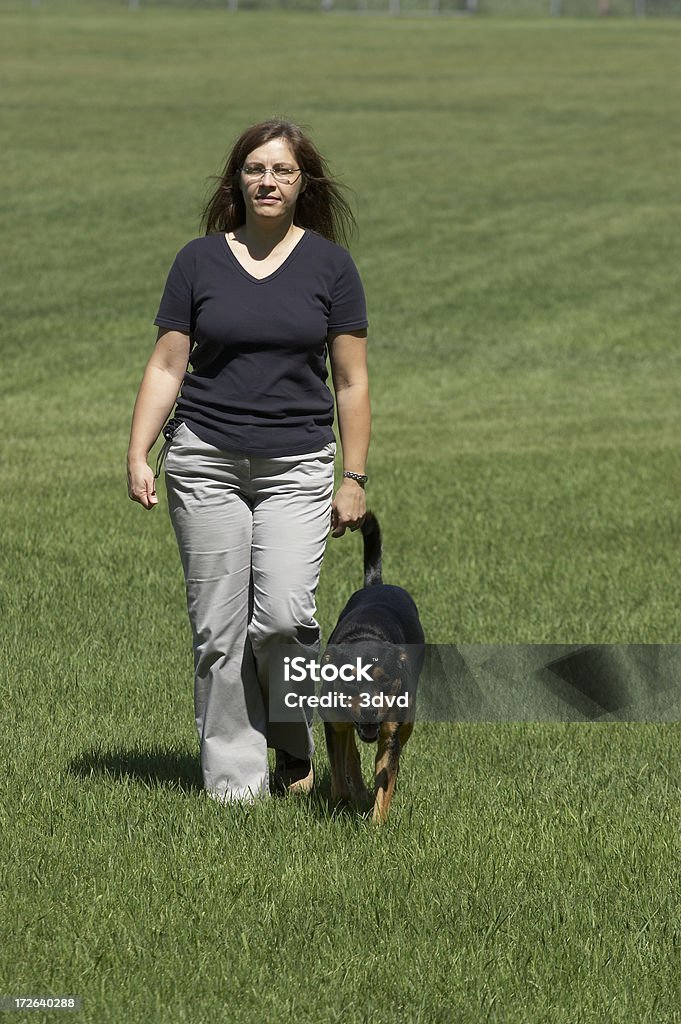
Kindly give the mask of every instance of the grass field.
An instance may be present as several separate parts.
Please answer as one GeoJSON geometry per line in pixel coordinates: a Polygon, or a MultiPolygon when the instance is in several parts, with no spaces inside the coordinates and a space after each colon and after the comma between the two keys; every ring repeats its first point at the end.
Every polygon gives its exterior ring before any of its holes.
{"type": "MultiPolygon", "coordinates": [[[[419,726],[407,750],[391,820],[380,832],[352,814],[332,815],[323,743],[318,752],[319,793],[308,807],[273,800],[249,810],[220,808],[201,795],[192,712],[191,656],[179,559],[164,507],[149,515],[126,499],[124,460],[133,397],[156,333],[152,323],[172,256],[197,230],[202,201],[232,139],[248,123],[280,113],[304,123],[353,192],[361,232],[352,249],[368,293],[375,430],[369,469],[371,503],[384,522],[386,578],[412,589],[431,643],[678,643],[680,427],[679,402],[679,22],[360,19],[209,11],[21,8],[14,2],[0,12],[3,94],[2,193],[3,336],[1,550],[4,771],[0,807],[0,995],[77,995],[87,1024],[345,1022],[349,1024],[564,1024],[681,1021],[678,725],[436,724],[419,726]]],[[[325,635],[360,576],[360,542],[355,536],[330,542],[318,597],[325,635]]],[[[52,1020],[38,1011],[11,1020],[52,1020]]]]}

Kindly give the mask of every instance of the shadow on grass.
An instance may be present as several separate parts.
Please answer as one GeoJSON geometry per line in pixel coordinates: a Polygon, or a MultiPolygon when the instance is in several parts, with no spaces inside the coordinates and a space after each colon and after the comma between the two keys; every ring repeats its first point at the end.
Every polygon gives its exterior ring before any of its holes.
{"type": "Polygon", "coordinates": [[[95,750],[87,751],[71,761],[68,768],[71,774],[81,777],[103,776],[115,780],[129,779],[147,786],[172,788],[186,794],[194,794],[203,790],[203,786],[198,755],[160,747],[154,747],[147,749],[116,749],[109,751],[95,750]]]}
{"type": "MultiPolygon", "coordinates": [[[[170,788],[186,795],[196,795],[203,792],[203,783],[198,755],[159,747],[146,749],[114,749],[109,751],[95,750],[86,751],[69,763],[68,770],[72,775],[82,778],[102,777],[115,782],[128,779],[148,787],[170,788]]],[[[372,801],[356,805],[337,804],[331,797],[331,785],[330,770],[317,771],[314,790],[310,797],[300,800],[299,804],[311,816],[326,821],[337,820],[352,821],[358,824],[370,817],[372,801]]],[[[273,778],[270,791],[274,794],[273,778]]],[[[278,797],[274,795],[274,799],[291,799],[278,797]]]]}
{"type": "Polygon", "coordinates": [[[331,774],[328,768],[321,772],[316,769],[315,786],[312,794],[306,801],[304,806],[310,815],[323,820],[340,820],[360,823],[370,818],[373,805],[373,799],[369,799],[353,805],[335,802],[331,796],[331,774]]]}

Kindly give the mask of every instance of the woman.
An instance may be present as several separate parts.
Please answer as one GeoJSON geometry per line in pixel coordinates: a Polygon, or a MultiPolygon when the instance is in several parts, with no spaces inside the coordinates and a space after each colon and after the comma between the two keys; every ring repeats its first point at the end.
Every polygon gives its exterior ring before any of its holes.
{"type": "Polygon", "coordinates": [[[157,316],[158,340],[143,377],[133,415],[128,460],[129,497],[151,510],[158,501],[148,455],[177,399],[176,417],[164,431],[167,440],[166,476],[169,506],[184,568],[195,658],[195,709],[204,784],[209,794],[224,801],[247,800],[269,793],[267,746],[276,748],[275,782],[281,791],[310,792],[313,782],[311,728],[303,712],[297,723],[268,722],[268,659],[274,644],[287,644],[316,654],[320,637],[314,599],[329,526],[335,538],[361,525],[365,511],[365,467],[371,429],[366,356],[366,310],[361,281],[350,255],[337,242],[353,224],[352,215],[314,145],[295,124],[278,120],[252,126],[237,140],[202,219],[207,233],[181,248],[170,271],[157,316]],[[344,472],[341,486],[333,497],[334,399],[326,384],[328,351],[334,385],[344,472]]]}

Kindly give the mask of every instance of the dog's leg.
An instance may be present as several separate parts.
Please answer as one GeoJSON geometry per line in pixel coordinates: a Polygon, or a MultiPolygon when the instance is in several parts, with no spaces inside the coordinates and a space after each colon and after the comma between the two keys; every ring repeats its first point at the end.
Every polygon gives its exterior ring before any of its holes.
{"type": "Polygon", "coordinates": [[[353,727],[345,724],[324,722],[325,735],[331,770],[331,796],[333,801],[348,801],[350,797],[350,791],[348,781],[348,745],[352,740],[353,727]]]}
{"type": "Polygon", "coordinates": [[[347,752],[347,762],[348,778],[351,790],[356,801],[362,803],[370,800],[370,793],[365,783],[362,773],[361,760],[356,741],[354,728],[349,734],[347,752]]]}
{"type": "MultiPolygon", "coordinates": [[[[394,791],[399,765],[401,746],[400,734],[401,730],[400,723],[387,721],[382,723],[379,734],[375,768],[375,794],[373,812],[373,821],[377,823],[383,823],[387,818],[394,791]]],[[[411,729],[404,740],[408,739],[411,729]]]]}
{"type": "Polygon", "coordinates": [[[413,732],[414,724],[413,722],[404,722],[399,729],[399,737],[401,749],[403,749],[406,743],[413,732]]]}
{"type": "MultiPolygon", "coordinates": [[[[400,753],[400,757],[405,745],[413,732],[414,722],[407,722],[402,725],[399,730],[400,753]]],[[[398,789],[399,765],[399,760],[398,764],[394,789],[398,789]]]]}

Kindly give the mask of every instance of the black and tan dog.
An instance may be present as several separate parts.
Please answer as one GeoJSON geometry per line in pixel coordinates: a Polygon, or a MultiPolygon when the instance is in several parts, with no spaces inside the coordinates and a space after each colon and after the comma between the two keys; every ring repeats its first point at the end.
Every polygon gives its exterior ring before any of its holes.
{"type": "Polygon", "coordinates": [[[322,673],[325,665],[334,665],[343,672],[340,680],[324,681],[320,695],[334,696],[336,705],[342,701],[342,707],[319,708],[325,723],[325,733],[332,774],[331,795],[335,801],[361,801],[370,798],[362,776],[360,759],[354,733],[367,743],[378,741],[375,769],[373,820],[381,823],[387,818],[398,772],[401,751],[413,730],[417,686],[425,655],[424,636],[415,603],[405,589],[382,583],[380,527],[375,516],[368,511],[362,529],[364,548],[364,588],[353,594],[342,611],[322,659],[322,673]]]}

